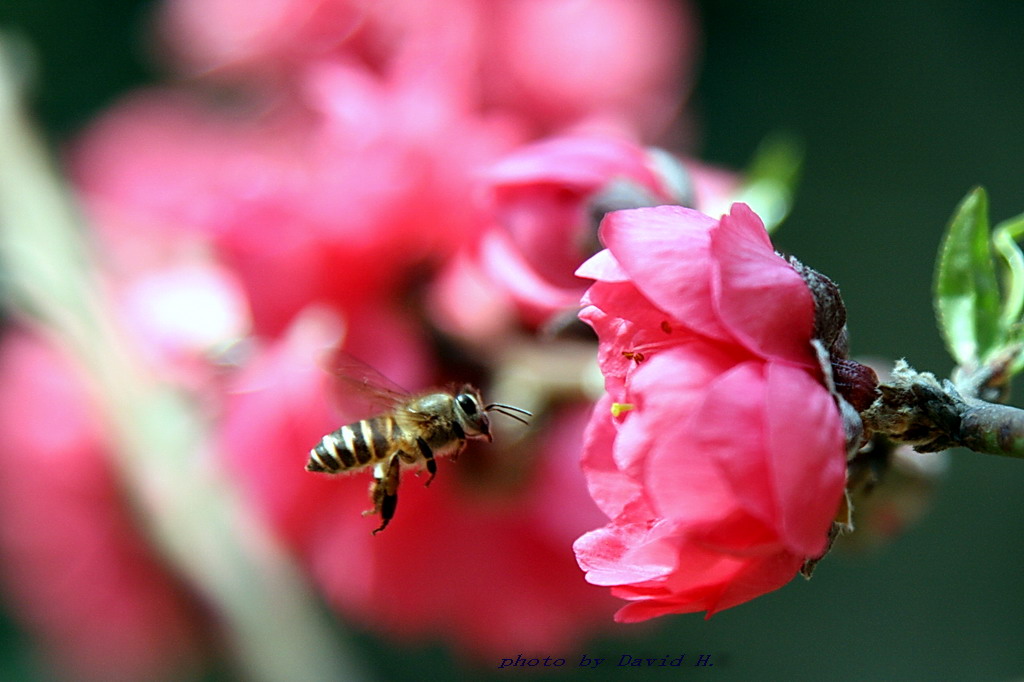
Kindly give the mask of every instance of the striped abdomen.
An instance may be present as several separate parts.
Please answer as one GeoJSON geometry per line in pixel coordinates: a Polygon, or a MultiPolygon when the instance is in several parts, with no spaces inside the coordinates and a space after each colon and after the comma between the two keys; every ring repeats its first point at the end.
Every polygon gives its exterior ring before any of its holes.
{"type": "Polygon", "coordinates": [[[358,470],[385,459],[395,451],[400,431],[391,415],[381,415],[344,426],[334,432],[326,435],[311,451],[306,467],[306,471],[334,473],[358,470]]]}

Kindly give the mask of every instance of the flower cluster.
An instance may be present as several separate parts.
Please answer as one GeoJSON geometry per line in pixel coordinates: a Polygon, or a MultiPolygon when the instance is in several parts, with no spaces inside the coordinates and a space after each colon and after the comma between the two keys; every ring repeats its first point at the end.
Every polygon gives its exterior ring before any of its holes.
{"type": "MultiPolygon", "coordinates": [[[[684,99],[693,30],[684,5],[673,0],[463,0],[368,2],[360,0],[281,0],[244,5],[230,1],[167,0],[159,20],[166,51],[190,81],[132,93],[92,125],[73,145],[67,163],[98,251],[113,314],[152,375],[177,387],[210,414],[210,442],[253,510],[295,555],[320,592],[340,614],[371,629],[412,638],[445,636],[469,653],[548,652],[577,642],[587,623],[610,607],[606,592],[583,582],[567,548],[576,536],[602,522],[576,469],[587,408],[577,378],[558,382],[573,362],[519,368],[506,357],[561,357],[558,347],[536,347],[536,329],[573,304],[583,289],[571,272],[597,248],[593,226],[615,187],[631,190],[625,205],[702,202],[721,195],[732,179],[688,161],[673,163],[642,145],[669,124],[684,99]],[[397,522],[373,538],[364,476],[328,478],[303,471],[308,450],[324,434],[359,416],[335,409],[333,379],[320,362],[332,343],[410,388],[468,379],[496,399],[529,407],[541,415],[519,441],[513,428],[440,471],[429,491],[407,476],[397,522]]],[[[90,390],[50,346],[26,335],[4,347],[0,391],[3,587],[31,627],[83,677],[151,677],[169,673],[171,660],[196,660],[208,624],[133,526],[101,417],[88,415],[90,390]],[[104,627],[93,627],[98,605],[64,581],[69,567],[103,590],[104,627]],[[74,533],[41,533],[25,542],[28,524],[48,514],[75,521],[74,533]],[[73,404],[45,393],[53,385],[73,391],[73,404]],[[30,475],[12,473],[30,462],[47,462],[30,475]],[[62,430],[52,425],[77,414],[62,430]]],[[[198,468],[212,466],[196,453],[182,453],[198,468]]]]}
{"type": "Polygon", "coordinates": [[[630,602],[615,615],[618,621],[638,621],[669,613],[706,611],[709,615],[783,586],[809,560],[822,555],[843,495],[846,463],[843,422],[811,344],[815,318],[814,300],[802,277],[773,250],[761,220],[742,203],[718,221],[691,209],[667,206],[616,212],[601,224],[601,240],[607,247],[580,267],[579,275],[595,280],[585,296],[581,317],[597,331],[607,394],[596,406],[585,437],[583,466],[592,496],[611,521],[577,540],[574,551],[591,584],[612,586],[612,593],[630,602]]]}

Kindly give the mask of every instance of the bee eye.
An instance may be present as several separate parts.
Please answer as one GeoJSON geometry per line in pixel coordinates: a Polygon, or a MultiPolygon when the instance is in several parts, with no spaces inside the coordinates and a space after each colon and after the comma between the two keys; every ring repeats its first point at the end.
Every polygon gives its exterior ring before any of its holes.
{"type": "Polygon", "coordinates": [[[477,404],[475,399],[471,395],[463,393],[456,396],[456,401],[461,409],[469,416],[476,414],[477,410],[477,404]]]}

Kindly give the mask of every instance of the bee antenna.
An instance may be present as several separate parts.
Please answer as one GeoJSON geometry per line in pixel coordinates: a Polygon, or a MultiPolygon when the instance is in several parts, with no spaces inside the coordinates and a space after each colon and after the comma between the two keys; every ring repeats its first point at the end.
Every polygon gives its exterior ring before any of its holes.
{"type": "Polygon", "coordinates": [[[486,412],[496,408],[503,408],[529,416],[533,416],[533,413],[525,409],[510,405],[506,404],[498,403],[491,403],[485,407],[486,412]]]}
{"type": "Polygon", "coordinates": [[[527,410],[510,405],[498,403],[493,403],[484,407],[485,411],[495,411],[526,425],[530,423],[516,414],[517,413],[529,416],[533,416],[531,412],[527,410]]]}

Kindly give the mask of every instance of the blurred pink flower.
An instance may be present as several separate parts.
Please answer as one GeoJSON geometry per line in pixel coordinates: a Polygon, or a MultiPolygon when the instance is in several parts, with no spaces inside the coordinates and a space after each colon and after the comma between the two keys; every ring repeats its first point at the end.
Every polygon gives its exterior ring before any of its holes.
{"type": "Polygon", "coordinates": [[[162,24],[171,50],[187,71],[245,79],[264,85],[271,74],[284,83],[306,63],[323,60],[356,62],[391,83],[424,77],[481,112],[499,112],[512,118],[532,135],[548,133],[587,121],[601,121],[615,125],[627,124],[648,138],[664,130],[675,117],[689,89],[689,73],[697,48],[695,21],[687,3],[670,0],[412,0],[263,0],[243,5],[227,0],[174,0],[166,4],[162,24]]]}
{"type": "Polygon", "coordinates": [[[420,71],[454,69],[452,76],[458,77],[474,69],[473,41],[479,22],[476,0],[433,0],[428,3],[417,0],[262,0],[244,5],[227,0],[169,0],[164,3],[160,25],[167,45],[178,64],[186,71],[239,80],[254,79],[265,80],[270,74],[286,79],[308,62],[323,60],[352,60],[385,79],[396,78],[419,62],[420,71]]]}
{"type": "Polygon", "coordinates": [[[573,547],[590,583],[611,586],[613,594],[631,602],[616,614],[616,621],[638,621],[665,614],[706,610],[709,615],[783,586],[807,560],[824,552],[828,531],[837,512],[845,483],[845,442],[838,409],[823,383],[811,344],[814,310],[811,295],[800,275],[773,250],[760,219],[741,203],[719,221],[680,206],[639,209],[610,214],[600,228],[605,249],[579,268],[580,275],[596,280],[587,292],[581,317],[596,329],[608,394],[596,405],[585,439],[583,466],[593,498],[612,521],[580,538],[573,547]]]}
{"type": "Polygon", "coordinates": [[[479,1],[488,22],[480,32],[483,43],[482,80],[486,102],[501,109],[515,111],[535,125],[538,133],[552,133],[586,121],[625,123],[647,140],[663,132],[678,114],[689,89],[691,65],[698,51],[695,24],[688,3],[665,0],[502,0],[498,2],[479,1]]]}
{"type": "Polygon", "coordinates": [[[518,314],[528,326],[540,325],[576,308],[587,284],[574,275],[580,264],[600,248],[595,228],[603,212],[622,207],[700,202],[699,206],[721,203],[735,178],[692,161],[682,162],[662,151],[644,148],[633,142],[607,135],[581,134],[546,139],[517,149],[492,166],[485,177],[487,226],[478,244],[471,244],[460,258],[449,264],[452,271],[439,281],[440,291],[434,295],[435,307],[447,327],[471,338],[479,332],[479,323],[462,315],[463,308],[456,291],[471,281],[492,291],[478,296],[517,307],[518,314]]]}
{"type": "Polygon", "coordinates": [[[588,409],[581,405],[552,414],[549,424],[525,442],[512,441],[515,427],[496,436],[494,444],[474,446],[456,462],[441,461],[436,479],[427,490],[422,477],[404,475],[397,515],[384,534],[370,534],[379,520],[359,516],[369,505],[369,472],[336,477],[310,474],[302,469],[309,449],[324,434],[364,414],[338,416],[332,406],[332,378],[312,361],[322,350],[325,336],[299,324],[286,338],[267,347],[240,377],[220,431],[221,447],[255,510],[284,538],[330,601],[342,613],[383,633],[428,641],[441,634],[475,656],[496,656],[509,647],[540,654],[575,645],[597,616],[609,607],[608,594],[583,582],[567,548],[578,534],[602,518],[588,497],[576,461],[588,409]]]}
{"type": "Polygon", "coordinates": [[[88,680],[178,679],[198,665],[205,647],[205,624],[198,603],[165,568],[138,529],[109,458],[109,445],[101,423],[72,367],[56,350],[26,334],[18,332],[8,334],[0,349],[0,579],[8,604],[34,633],[57,668],[72,679],[88,680]]]}
{"type": "Polygon", "coordinates": [[[518,150],[494,166],[488,175],[494,225],[482,238],[480,257],[485,269],[519,303],[543,319],[577,305],[584,286],[574,273],[579,264],[597,248],[593,213],[602,193],[614,191],[616,183],[628,185],[628,190],[656,204],[675,203],[671,190],[657,173],[646,151],[637,145],[607,137],[565,137],[536,143],[518,150]]]}
{"type": "Polygon", "coordinates": [[[473,174],[508,145],[504,132],[466,115],[427,92],[389,88],[356,69],[334,64],[321,64],[307,69],[301,99],[261,113],[228,113],[214,110],[187,96],[163,91],[136,95],[102,118],[78,144],[73,169],[87,209],[114,253],[125,253],[128,267],[138,267],[137,251],[172,246],[213,249],[216,258],[235,273],[246,293],[257,333],[279,334],[305,305],[320,303],[345,309],[367,298],[395,294],[419,269],[447,256],[473,229],[474,213],[467,191],[473,174]]]}

